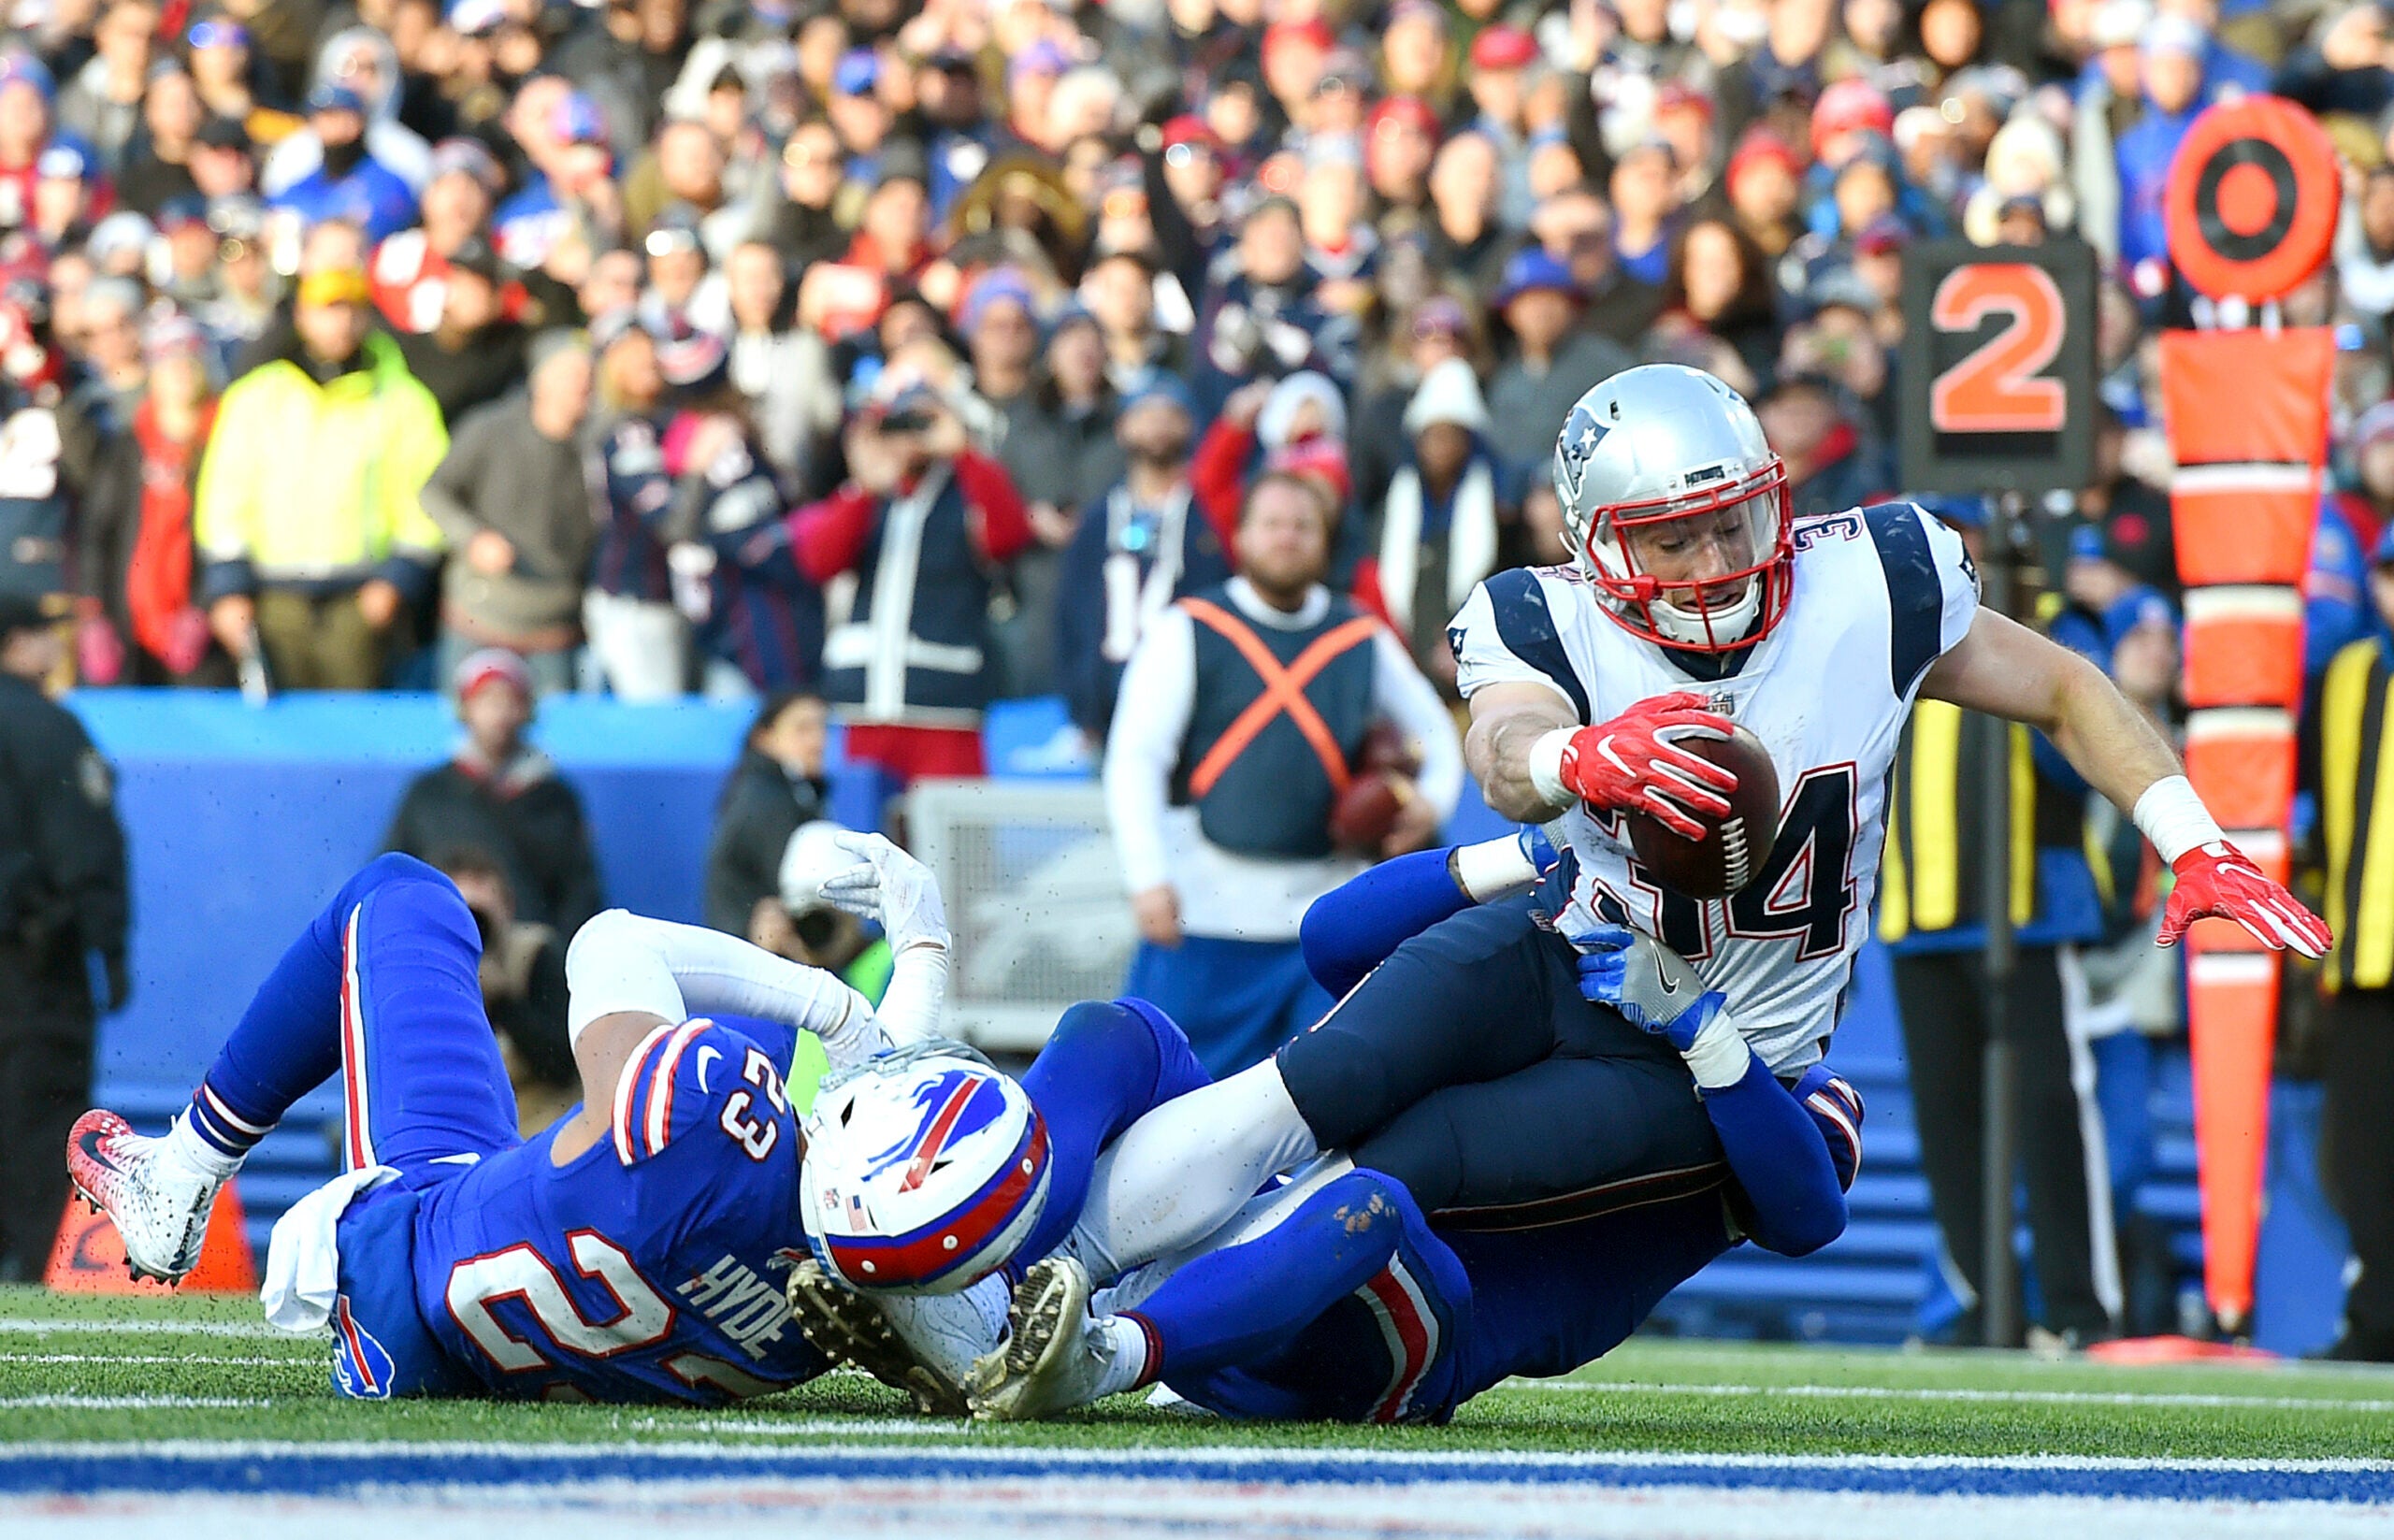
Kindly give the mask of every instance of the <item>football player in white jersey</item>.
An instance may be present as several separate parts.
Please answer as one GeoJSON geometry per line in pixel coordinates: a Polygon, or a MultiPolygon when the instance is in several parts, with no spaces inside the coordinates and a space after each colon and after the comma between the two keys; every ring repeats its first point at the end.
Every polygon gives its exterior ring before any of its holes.
{"type": "Polygon", "coordinates": [[[1449,631],[1472,716],[1466,757],[1492,807],[1511,819],[1547,825],[1565,858],[1537,904],[1475,907],[1413,938],[1273,1060],[1158,1109],[1123,1135],[1106,1201],[1118,1216],[1149,1214],[1157,1251],[1203,1234],[1243,1202],[1257,1175],[1334,1147],[1406,1184],[1425,1209],[1499,1208],[1518,1226],[1568,1219],[1580,1195],[1718,1157],[1695,1096],[1726,1086],[1752,1054],[1789,1081],[1820,1058],[1868,925],[1881,854],[1885,780],[1911,705],[1922,693],[2041,729],[2087,781],[2129,813],[2176,874],[2160,935],[2166,945],[2206,914],[2237,920],[2263,944],[2318,957],[2329,942],[2325,925],[2226,841],[2159,736],[2094,666],[1978,602],[1977,577],[1956,537],[1908,502],[1792,519],[1785,469],[1746,402],[1715,378],[1686,367],[1651,365],[1617,375],[1584,395],[1563,429],[1553,467],[1574,562],[1495,575],[1472,594],[1449,631]],[[1754,732],[1772,757],[1783,797],[1781,834],[1756,879],[1733,898],[1699,903],[1666,892],[1633,861],[1622,815],[1641,811],[1692,836],[1727,809],[1735,777],[1679,745],[1690,737],[1726,738],[1735,723],[1754,732]],[[1687,1043],[1659,1043],[1573,988],[1579,939],[1617,945],[1625,926],[1680,951],[1725,1002],[1687,1043]]]}

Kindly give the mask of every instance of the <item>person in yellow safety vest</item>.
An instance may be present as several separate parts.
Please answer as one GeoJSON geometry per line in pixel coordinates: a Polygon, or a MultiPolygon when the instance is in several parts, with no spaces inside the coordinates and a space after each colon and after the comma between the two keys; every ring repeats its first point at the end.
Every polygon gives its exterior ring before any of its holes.
{"type": "MultiPolygon", "coordinates": [[[[1916,703],[1898,751],[1889,795],[1877,933],[1892,951],[1923,1161],[1942,1238],[1948,1279],[1965,1307],[1956,1340],[1976,1343],[1983,1250],[1983,1051],[1989,1029],[1982,968],[1983,813],[1988,775],[2007,776],[2010,811],[2010,916],[2019,945],[2008,998],[2008,1032],[2016,1048],[2019,1082],[2018,1125],[2042,1331],[2079,1344],[2115,1335],[2122,1302],[2101,1115],[2093,1098],[2093,1064],[2065,1024],[2062,947],[2101,936],[2101,901],[2082,844],[2087,787],[2055,749],[2026,727],[1970,714],[1940,700],[1916,703]]],[[[1953,497],[1921,503],[1975,542],[1983,504],[1953,497]]]]}
{"type": "Polygon", "coordinates": [[[2387,710],[2394,692],[2394,528],[2387,530],[2372,552],[2368,577],[2372,632],[2334,655],[2302,723],[2301,785],[2316,799],[2315,842],[2325,877],[2326,916],[2336,940],[2320,971],[2326,1022],[2324,1160],[2329,1195],[2348,1227],[2355,1270],[2346,1294],[2343,1333],[2327,1357],[2394,1362],[2394,724],[2387,710]]]}

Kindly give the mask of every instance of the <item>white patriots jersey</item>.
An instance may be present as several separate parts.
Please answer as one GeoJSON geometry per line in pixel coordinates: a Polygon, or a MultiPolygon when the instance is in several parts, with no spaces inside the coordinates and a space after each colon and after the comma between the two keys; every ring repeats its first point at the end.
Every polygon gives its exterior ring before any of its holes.
{"type": "Polygon", "coordinates": [[[1596,590],[1571,566],[1497,573],[1474,591],[1449,628],[1464,698],[1493,684],[1538,683],[1564,696],[1583,725],[1606,722],[1651,697],[1691,690],[1760,739],[1775,764],[1783,802],[1779,836],[1754,881],[1731,899],[1700,901],[1665,891],[1635,860],[1622,817],[1576,805],[1549,828],[1570,868],[1570,900],[1557,928],[1579,933],[1596,923],[1629,924],[1678,949],[1720,991],[1752,1049],[1777,1075],[1796,1074],[1822,1057],[1872,911],[1890,771],[1916,691],[1929,666],[1966,636],[1978,606],[1977,574],[1954,533],[1911,503],[1889,503],[1797,520],[1792,596],[1782,619],[1727,678],[1692,678],[1658,645],[1635,637],[1608,615],[1596,590]]]}

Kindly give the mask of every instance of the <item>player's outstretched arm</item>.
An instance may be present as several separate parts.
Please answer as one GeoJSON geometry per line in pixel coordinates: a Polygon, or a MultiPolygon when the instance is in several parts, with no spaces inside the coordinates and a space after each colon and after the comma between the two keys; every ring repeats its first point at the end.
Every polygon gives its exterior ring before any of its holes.
{"type": "Polygon", "coordinates": [[[1407,939],[1467,908],[1527,892],[1555,863],[1557,854],[1542,829],[1534,826],[1516,834],[1474,843],[1412,853],[1374,865],[1309,905],[1301,924],[1300,940],[1308,972],[1334,999],[1342,997],[1407,939]]]}
{"type": "Polygon", "coordinates": [[[2291,948],[2308,957],[2322,957],[2332,940],[2324,923],[2228,842],[2183,774],[2174,753],[2152,724],[2093,663],[1997,612],[1981,608],[1965,638],[1929,669],[1922,686],[1922,695],[2041,729],[2086,781],[2129,815],[2176,874],[2159,939],[2172,944],[2194,919],[2208,916],[2234,919],[2271,949],[2291,948]]]}
{"type": "Polygon", "coordinates": [[[1688,738],[1728,739],[1734,727],[1709,709],[1702,697],[1685,691],[1641,700],[1608,722],[1580,727],[1557,692],[1521,682],[1485,686],[1471,697],[1475,720],[1466,753],[1492,808],[1522,822],[1546,822],[1577,800],[1600,808],[1646,813],[1685,838],[1701,839],[1706,831],[1699,816],[1725,817],[1738,782],[1733,772],[1678,746],[1688,738]]]}

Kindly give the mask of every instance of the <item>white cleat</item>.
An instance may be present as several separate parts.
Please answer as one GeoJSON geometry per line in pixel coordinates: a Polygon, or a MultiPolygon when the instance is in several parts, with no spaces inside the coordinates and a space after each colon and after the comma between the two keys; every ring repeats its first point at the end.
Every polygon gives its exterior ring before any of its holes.
{"type": "Polygon", "coordinates": [[[174,1284],[196,1266],[214,1198],[224,1179],[195,1170],[167,1152],[166,1140],[137,1135],[115,1113],[94,1109],[74,1124],[67,1145],[67,1162],[73,1186],[95,1210],[105,1211],[122,1237],[132,1276],[174,1284]]]}
{"type": "Polygon", "coordinates": [[[1029,1421],[1094,1401],[1112,1357],[1107,1340],[1089,1312],[1090,1283],[1080,1261],[1058,1255],[1034,1264],[1015,1290],[1008,1342],[976,1360],[970,1384],[970,1402],[975,1418],[989,1421],[1029,1421]]]}
{"type": "Polygon", "coordinates": [[[932,1417],[963,1418],[969,1410],[963,1386],[930,1360],[916,1353],[884,1313],[883,1302],[844,1287],[811,1258],[796,1265],[786,1286],[786,1300],[805,1341],[831,1360],[847,1362],[911,1397],[918,1413],[932,1417]]]}

